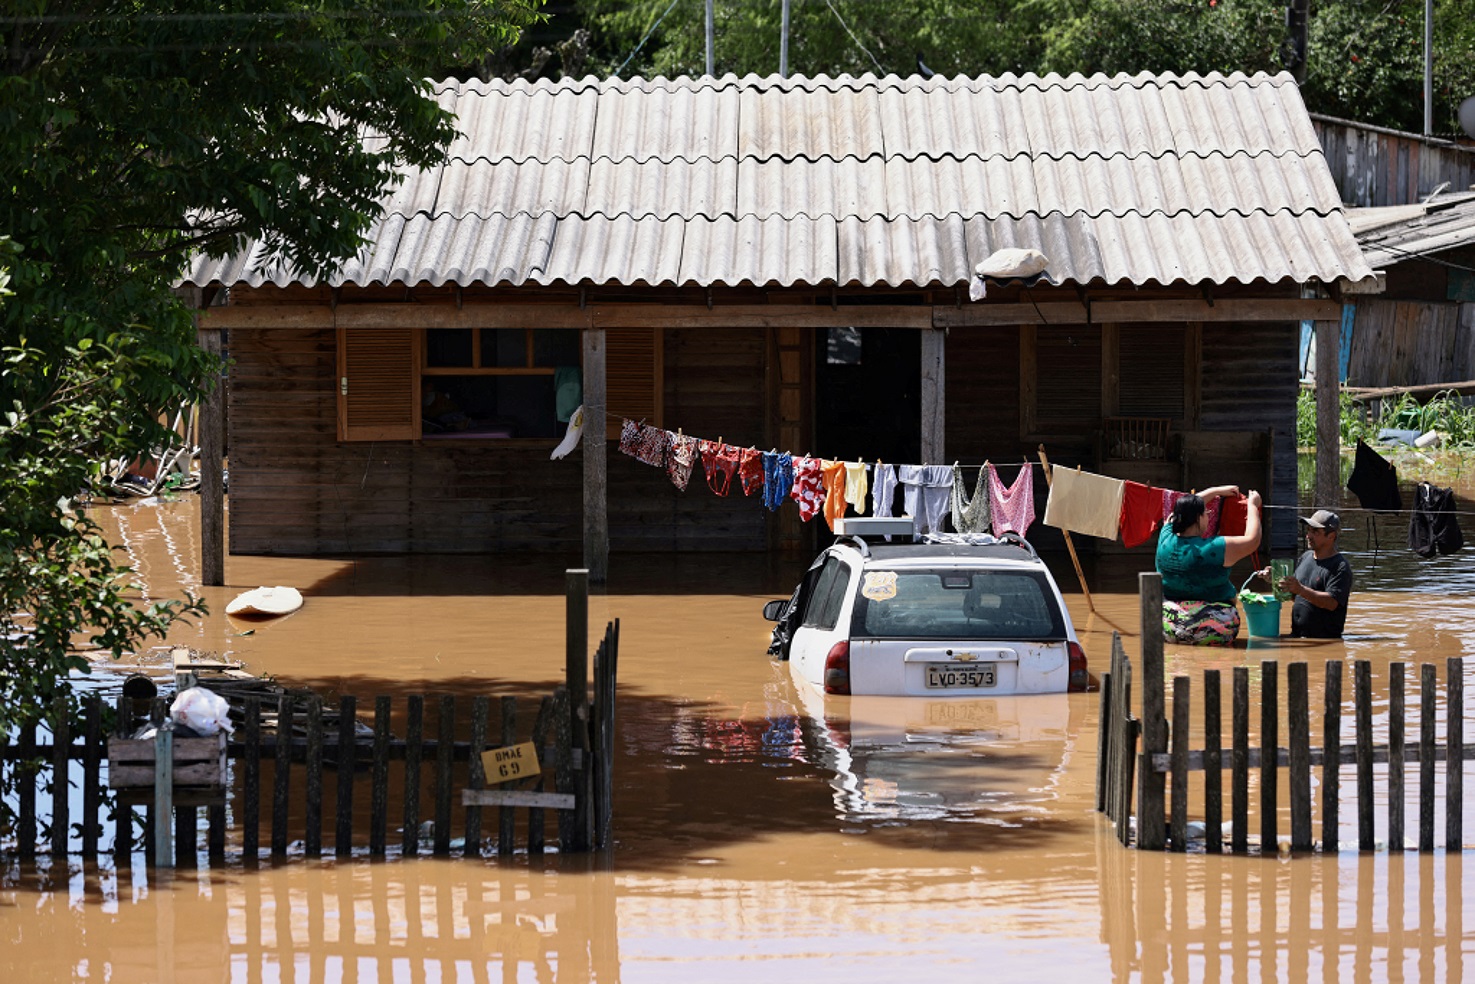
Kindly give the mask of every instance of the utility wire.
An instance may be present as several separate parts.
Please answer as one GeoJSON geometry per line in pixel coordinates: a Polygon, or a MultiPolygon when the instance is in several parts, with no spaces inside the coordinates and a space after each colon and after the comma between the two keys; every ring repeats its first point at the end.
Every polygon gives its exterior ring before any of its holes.
{"type": "Polygon", "coordinates": [[[830,0],[825,0],[826,5],[849,35],[856,45],[862,50],[875,66],[878,74],[885,75],[885,71],[877,60],[854,33],[836,8],[830,0]]]}
{"type": "Polygon", "coordinates": [[[675,6],[679,0],[673,0],[666,9],[641,39],[636,46],[613,73],[616,77],[620,77],[624,69],[629,62],[641,49],[675,6]]]}

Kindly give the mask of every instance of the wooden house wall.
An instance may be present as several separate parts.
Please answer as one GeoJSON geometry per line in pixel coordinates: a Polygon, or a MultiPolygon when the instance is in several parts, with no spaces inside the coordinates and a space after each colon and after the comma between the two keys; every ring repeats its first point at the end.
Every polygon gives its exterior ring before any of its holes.
{"type": "MultiPolygon", "coordinates": [[[[650,467],[619,452],[615,441],[608,446],[608,521],[613,551],[762,550],[767,543],[768,515],[758,496],[744,497],[735,479],[727,497],[719,497],[708,488],[700,462],[696,465],[686,491],[677,490],[663,469],[650,467]]],[[[664,425],[695,437],[745,446],[765,445],[768,423],[765,360],[766,332],[762,329],[702,328],[664,331],[664,425]]]]}
{"type": "Polygon", "coordinates": [[[1329,167],[1344,203],[1359,207],[1410,204],[1420,201],[1442,185],[1455,192],[1475,185],[1475,147],[1313,115],[1313,122],[1329,167]]]}
{"type": "Polygon", "coordinates": [[[1347,384],[1354,387],[1410,386],[1469,380],[1475,377],[1475,306],[1451,302],[1361,297],[1356,302],[1348,364],[1347,384]]]}
{"type": "Polygon", "coordinates": [[[1263,434],[1273,428],[1273,465],[1270,483],[1265,482],[1265,466],[1251,438],[1226,438],[1217,457],[1206,448],[1198,457],[1201,467],[1190,464],[1187,477],[1194,488],[1227,483],[1260,490],[1269,508],[1270,544],[1275,551],[1293,550],[1299,533],[1292,518],[1297,502],[1296,405],[1299,386],[1298,360],[1299,324],[1266,322],[1204,326],[1203,350],[1201,431],[1207,433],[1263,434]]]}

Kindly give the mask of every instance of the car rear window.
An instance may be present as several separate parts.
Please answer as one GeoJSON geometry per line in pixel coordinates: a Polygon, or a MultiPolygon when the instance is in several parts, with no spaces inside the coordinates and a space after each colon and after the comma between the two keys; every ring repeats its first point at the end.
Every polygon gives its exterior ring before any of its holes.
{"type": "Polygon", "coordinates": [[[853,636],[871,638],[1017,640],[1056,639],[1065,638],[1064,623],[1047,577],[1038,571],[967,571],[943,570],[876,572],[867,570],[862,578],[852,630],[853,636]]]}

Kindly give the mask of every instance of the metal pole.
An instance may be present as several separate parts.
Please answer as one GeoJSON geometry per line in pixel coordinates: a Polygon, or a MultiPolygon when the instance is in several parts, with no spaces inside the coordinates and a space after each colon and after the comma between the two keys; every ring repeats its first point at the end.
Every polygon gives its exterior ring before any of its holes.
{"type": "Polygon", "coordinates": [[[780,60],[779,72],[781,76],[787,77],[789,72],[788,67],[788,47],[790,28],[790,0],[782,0],[780,60]]]}
{"type": "Polygon", "coordinates": [[[158,725],[155,737],[155,798],[153,815],[154,861],[156,867],[164,869],[174,868],[175,864],[173,838],[173,748],[174,726],[172,720],[167,719],[158,725]]]}
{"type": "Polygon", "coordinates": [[[705,71],[707,76],[714,76],[714,0],[706,0],[705,5],[705,71]]]}
{"type": "Polygon", "coordinates": [[[1423,134],[1431,137],[1433,129],[1433,73],[1432,69],[1433,49],[1433,0],[1425,0],[1424,63],[1424,117],[1423,134]]]}

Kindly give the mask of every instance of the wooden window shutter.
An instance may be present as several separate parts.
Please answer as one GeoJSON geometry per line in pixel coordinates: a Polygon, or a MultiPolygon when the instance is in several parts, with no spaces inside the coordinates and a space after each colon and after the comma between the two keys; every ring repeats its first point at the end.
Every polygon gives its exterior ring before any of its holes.
{"type": "Polygon", "coordinates": [[[661,330],[650,328],[620,328],[606,330],[606,396],[607,432],[617,437],[622,417],[661,426],[663,418],[663,368],[661,330]]]}
{"type": "Polygon", "coordinates": [[[1152,325],[1124,325],[1120,327],[1119,358],[1119,414],[1123,416],[1168,418],[1178,421],[1184,420],[1186,405],[1186,347],[1187,330],[1172,326],[1152,325]]]}
{"type": "Polygon", "coordinates": [[[338,334],[339,376],[338,381],[338,438],[343,441],[412,440],[418,437],[417,390],[418,361],[415,330],[407,328],[348,331],[340,327],[338,334]]]}
{"type": "Polygon", "coordinates": [[[1081,325],[1066,326],[1038,326],[1035,335],[1036,397],[1035,426],[1041,434],[1083,434],[1098,428],[1102,418],[1102,348],[1100,327],[1081,325]]]}

